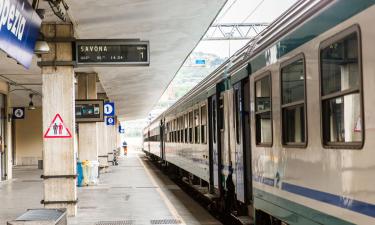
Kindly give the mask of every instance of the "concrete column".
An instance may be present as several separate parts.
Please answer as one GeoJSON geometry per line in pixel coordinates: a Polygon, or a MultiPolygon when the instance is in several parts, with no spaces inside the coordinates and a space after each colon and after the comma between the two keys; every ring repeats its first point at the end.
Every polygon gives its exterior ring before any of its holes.
{"type": "MultiPolygon", "coordinates": [[[[116,132],[115,134],[116,138],[115,147],[116,149],[122,146],[121,141],[121,137],[119,131],[120,121],[118,120],[116,120],[116,132]]],[[[120,150],[120,155],[122,155],[125,153],[121,150],[123,149],[120,150]]]]}
{"type": "Polygon", "coordinates": [[[107,153],[106,153],[108,156],[108,164],[111,165],[111,161],[113,160],[113,150],[115,150],[116,136],[116,132],[115,134],[116,129],[116,125],[114,126],[108,126],[108,139],[109,145],[107,147],[107,153]]]}
{"type": "MultiPolygon", "coordinates": [[[[91,123],[79,123],[79,129],[78,127],[79,132],[78,137],[79,137],[78,144],[79,160],[83,160],[98,161],[98,142],[99,138],[98,133],[96,122],[91,123]]],[[[97,74],[93,73],[89,74],[85,73],[77,73],[78,81],[78,99],[97,99],[96,82],[97,78],[97,74]]]]}
{"type": "MultiPolygon", "coordinates": [[[[6,127],[5,127],[7,135],[6,134],[7,140],[5,140],[7,144],[6,150],[7,152],[7,179],[9,180],[13,178],[13,152],[12,133],[12,124],[10,119],[6,121],[6,127]]],[[[7,98],[7,108],[6,115],[10,115],[12,111],[13,110],[9,107],[11,104],[10,99],[10,95],[8,94],[6,98],[7,98]]]]}
{"type": "Polygon", "coordinates": [[[108,133],[109,133],[108,135],[109,139],[109,143],[107,151],[108,153],[112,153],[116,148],[116,125],[114,126],[109,127],[108,133]]]}
{"type": "MultiPolygon", "coordinates": [[[[108,142],[108,133],[107,131],[109,126],[108,126],[103,122],[99,122],[97,123],[98,135],[99,144],[98,142],[99,161],[99,166],[103,169],[107,168],[108,166],[108,150],[107,152],[108,146],[107,148],[108,142]]],[[[105,172],[105,170],[101,170],[104,172],[105,172]]]]}
{"type": "MultiPolygon", "coordinates": [[[[72,63],[72,42],[49,42],[50,52],[42,56],[42,61],[39,65],[42,67],[43,91],[43,132],[46,132],[50,125],[56,114],[60,114],[66,128],[71,132],[72,138],[57,138],[43,139],[44,186],[44,205],[48,208],[67,208],[68,215],[72,216],[76,215],[77,209],[76,168],[76,150],[74,147],[75,125],[74,100],[75,100],[74,87],[74,73],[72,63]]],[[[41,30],[45,38],[60,40],[65,38],[68,39],[73,37],[73,28],[71,24],[43,24],[41,30]]]]}

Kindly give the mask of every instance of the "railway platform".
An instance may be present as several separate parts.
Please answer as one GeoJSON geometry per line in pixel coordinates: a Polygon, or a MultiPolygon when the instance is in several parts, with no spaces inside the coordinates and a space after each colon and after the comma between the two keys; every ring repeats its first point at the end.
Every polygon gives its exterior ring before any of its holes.
{"type": "MultiPolygon", "coordinates": [[[[76,217],[68,217],[68,225],[100,225],[123,224],[141,225],[158,224],[219,225],[220,223],[195,201],[192,199],[168,178],[157,168],[149,162],[142,152],[135,151],[120,159],[118,166],[110,167],[109,171],[100,175],[100,185],[87,187],[78,188],[78,213],[76,217]]],[[[42,179],[40,179],[41,171],[34,167],[18,167],[14,169],[14,179],[0,185],[0,191],[0,222],[1,225],[5,225],[7,221],[12,220],[30,208],[43,208],[39,203],[43,193],[42,179]]]]}

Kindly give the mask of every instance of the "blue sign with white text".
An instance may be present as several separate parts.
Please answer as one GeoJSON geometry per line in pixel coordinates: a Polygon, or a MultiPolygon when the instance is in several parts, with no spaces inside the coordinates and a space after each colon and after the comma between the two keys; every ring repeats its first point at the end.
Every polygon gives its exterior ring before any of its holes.
{"type": "Polygon", "coordinates": [[[114,126],[115,125],[115,121],[114,117],[107,117],[106,120],[106,125],[109,126],[114,126]]]}
{"type": "Polygon", "coordinates": [[[108,102],[104,103],[104,115],[107,116],[114,116],[115,114],[115,107],[114,102],[108,102]]]}
{"type": "Polygon", "coordinates": [[[207,62],[203,59],[196,59],[195,64],[200,65],[205,65],[206,63],[207,62]]]}
{"type": "Polygon", "coordinates": [[[39,35],[40,26],[42,21],[27,0],[0,0],[0,49],[5,52],[25,67],[28,68],[31,66],[32,58],[34,54],[35,43],[39,35]]]}

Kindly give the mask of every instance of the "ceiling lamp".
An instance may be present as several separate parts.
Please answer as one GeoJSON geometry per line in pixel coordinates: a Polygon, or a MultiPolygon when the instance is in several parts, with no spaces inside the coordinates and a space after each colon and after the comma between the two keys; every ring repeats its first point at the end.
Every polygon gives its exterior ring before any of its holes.
{"type": "Polygon", "coordinates": [[[42,40],[40,40],[36,41],[36,42],[34,50],[34,53],[40,55],[40,54],[44,54],[49,53],[50,49],[48,43],[46,41],[42,40]]]}
{"type": "Polygon", "coordinates": [[[29,94],[30,100],[28,109],[31,110],[35,110],[36,109],[33,102],[32,97],[33,99],[33,94],[29,94]]]}

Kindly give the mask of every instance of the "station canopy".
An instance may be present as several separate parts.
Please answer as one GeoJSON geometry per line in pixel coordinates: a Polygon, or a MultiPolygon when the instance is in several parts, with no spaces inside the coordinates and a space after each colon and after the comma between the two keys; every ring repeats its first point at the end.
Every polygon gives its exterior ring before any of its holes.
{"type": "MultiPolygon", "coordinates": [[[[99,89],[103,88],[109,98],[116,103],[116,112],[120,120],[128,120],[145,118],[161,96],[186,58],[198,43],[227,0],[202,1],[198,0],[157,0],[153,1],[139,0],[107,0],[103,1],[91,0],[64,0],[69,7],[68,14],[68,20],[72,22],[75,30],[75,38],[80,39],[138,39],[150,42],[150,66],[144,67],[84,67],[76,68],[75,72],[97,72],[100,82],[99,89]]],[[[3,53],[0,53],[0,72],[1,78],[16,83],[21,86],[12,86],[11,98],[14,106],[27,106],[29,101],[29,92],[21,89],[30,89],[37,92],[42,93],[42,84],[41,71],[37,64],[38,59],[34,57],[33,64],[29,70],[25,69],[3,53]]],[[[46,8],[46,18],[42,21],[49,22],[56,22],[60,21],[53,13],[45,1],[41,1],[39,8],[46,8]]],[[[33,101],[37,105],[41,105],[41,96],[36,96],[33,101]]]]}

